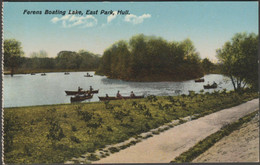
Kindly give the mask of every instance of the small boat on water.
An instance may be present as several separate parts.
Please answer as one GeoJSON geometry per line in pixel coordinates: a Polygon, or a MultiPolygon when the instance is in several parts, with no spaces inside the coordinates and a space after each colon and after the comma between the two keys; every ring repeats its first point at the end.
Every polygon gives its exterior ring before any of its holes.
{"type": "Polygon", "coordinates": [[[31,75],[35,75],[35,73],[31,73],[31,75]]]}
{"type": "Polygon", "coordinates": [[[93,77],[93,75],[84,75],[84,77],[93,77]]]}
{"type": "Polygon", "coordinates": [[[65,72],[64,75],[69,75],[70,73],[69,72],[65,72]]]}
{"type": "Polygon", "coordinates": [[[42,73],[41,76],[46,76],[46,73],[42,73]]]}
{"type": "Polygon", "coordinates": [[[123,100],[128,99],[139,99],[144,98],[144,95],[140,96],[136,96],[132,97],[128,96],[116,97],[98,97],[100,101],[115,100],[120,100],[125,99],[123,100]]]}
{"type": "Polygon", "coordinates": [[[95,90],[89,91],[91,90],[83,91],[85,90],[81,90],[79,91],[66,91],[64,92],[68,95],[75,95],[79,94],[79,95],[91,93],[92,94],[100,92],[98,91],[100,90],[95,90]]]}
{"type": "Polygon", "coordinates": [[[204,78],[199,79],[193,80],[196,82],[204,82],[205,81],[204,78]]]}
{"type": "Polygon", "coordinates": [[[90,75],[88,72],[85,76],[84,74],[84,77],[93,77],[93,75],[90,75]]]}
{"type": "Polygon", "coordinates": [[[204,85],[204,87],[203,85],[204,89],[212,89],[217,88],[218,85],[215,83],[214,83],[211,85],[207,84],[209,85],[204,85]]]}
{"type": "Polygon", "coordinates": [[[72,102],[76,102],[83,101],[89,99],[91,99],[93,96],[93,94],[89,95],[80,95],[82,96],[78,95],[74,97],[71,97],[70,100],[72,102]]]}

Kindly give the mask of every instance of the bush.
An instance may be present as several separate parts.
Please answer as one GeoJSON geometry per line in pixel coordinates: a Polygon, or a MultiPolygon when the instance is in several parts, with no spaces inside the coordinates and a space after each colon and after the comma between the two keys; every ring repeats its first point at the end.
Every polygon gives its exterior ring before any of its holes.
{"type": "Polygon", "coordinates": [[[74,132],[78,131],[77,130],[76,126],[72,125],[71,128],[72,131],[74,132]]]}
{"type": "Polygon", "coordinates": [[[77,137],[73,136],[70,136],[71,141],[75,142],[76,143],[80,143],[80,141],[77,137]]]}
{"type": "Polygon", "coordinates": [[[95,154],[90,154],[87,158],[89,159],[87,160],[95,161],[100,160],[95,154]]]}
{"type": "Polygon", "coordinates": [[[119,152],[119,149],[115,147],[111,147],[107,149],[112,153],[119,152]]]}

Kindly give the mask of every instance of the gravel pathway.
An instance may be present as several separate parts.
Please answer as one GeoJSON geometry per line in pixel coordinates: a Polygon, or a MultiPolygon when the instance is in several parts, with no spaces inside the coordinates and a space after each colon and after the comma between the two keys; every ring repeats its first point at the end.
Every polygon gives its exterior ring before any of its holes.
{"type": "Polygon", "coordinates": [[[214,133],[220,129],[226,124],[231,123],[248,114],[255,111],[259,109],[259,99],[255,99],[248,102],[235,107],[230,108],[222,110],[195,120],[190,121],[172,128],[166,131],[154,136],[135,145],[120,151],[98,161],[91,163],[168,163],[176,157],[187,150],[201,140],[214,133]]]}

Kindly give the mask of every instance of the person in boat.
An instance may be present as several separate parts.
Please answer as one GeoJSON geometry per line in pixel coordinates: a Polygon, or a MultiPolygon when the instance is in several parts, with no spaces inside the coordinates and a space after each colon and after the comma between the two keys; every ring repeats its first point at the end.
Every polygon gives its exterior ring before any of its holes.
{"type": "Polygon", "coordinates": [[[131,91],[130,97],[133,97],[131,98],[135,97],[135,93],[134,95],[133,91],[131,91]]]}
{"type": "Polygon", "coordinates": [[[79,93],[82,89],[83,88],[78,87],[78,91],[79,93]]]}
{"type": "Polygon", "coordinates": [[[93,89],[91,85],[90,88],[90,92],[94,90],[93,89]]]}
{"type": "Polygon", "coordinates": [[[121,96],[119,89],[116,96],[119,98],[122,98],[122,94],[121,96]]]}
{"type": "Polygon", "coordinates": [[[89,96],[91,96],[91,93],[89,92],[85,92],[84,95],[84,97],[89,96]]]}

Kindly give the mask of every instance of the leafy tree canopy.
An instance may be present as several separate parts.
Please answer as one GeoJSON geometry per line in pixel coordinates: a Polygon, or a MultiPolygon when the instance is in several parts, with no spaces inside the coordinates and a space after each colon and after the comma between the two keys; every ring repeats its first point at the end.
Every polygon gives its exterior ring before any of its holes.
{"type": "Polygon", "coordinates": [[[246,84],[247,84],[254,88],[257,88],[258,84],[258,54],[257,56],[258,48],[258,37],[257,35],[253,33],[249,34],[245,33],[238,33],[234,35],[234,36],[231,40],[231,41],[226,42],[222,48],[217,50],[217,57],[221,63],[222,67],[221,68],[221,72],[225,75],[229,76],[232,82],[234,89],[234,90],[238,91],[246,86],[246,84]]]}
{"type": "Polygon", "coordinates": [[[4,63],[5,67],[10,68],[11,68],[11,75],[13,75],[14,71],[14,69],[21,65],[22,63],[21,57],[25,54],[24,53],[22,49],[21,42],[18,41],[14,39],[7,39],[5,40],[4,41],[4,63]]]}
{"type": "Polygon", "coordinates": [[[47,58],[48,57],[48,53],[44,50],[40,50],[39,52],[35,52],[31,53],[30,57],[33,58],[47,58]]]}
{"type": "Polygon", "coordinates": [[[112,78],[118,78],[126,80],[141,81],[158,81],[179,80],[190,79],[199,77],[203,75],[202,70],[200,66],[200,58],[198,53],[193,45],[192,41],[188,39],[181,42],[169,42],[160,37],[150,36],[146,36],[142,34],[134,36],[128,41],[119,41],[115,43],[110,47],[106,49],[102,57],[100,65],[97,73],[106,75],[112,78]]]}

